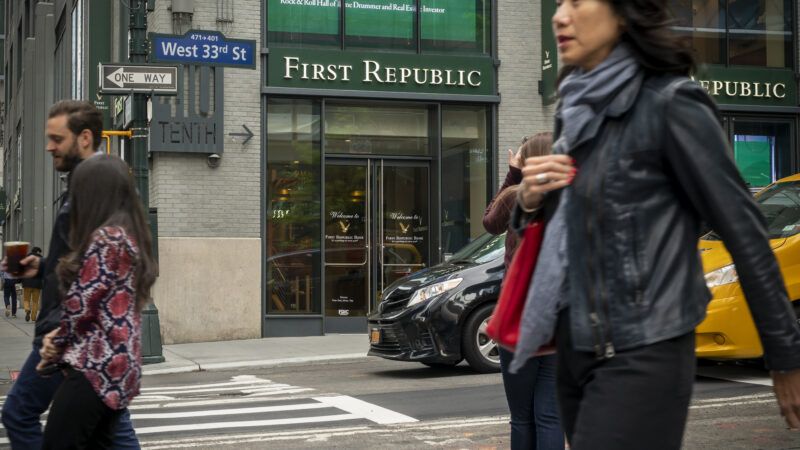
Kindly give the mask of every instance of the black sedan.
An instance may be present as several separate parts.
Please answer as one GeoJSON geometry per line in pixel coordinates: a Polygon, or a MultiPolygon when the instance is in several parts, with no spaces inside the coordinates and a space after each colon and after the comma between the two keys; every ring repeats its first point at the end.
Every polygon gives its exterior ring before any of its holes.
{"type": "Polygon", "coordinates": [[[499,295],[504,272],[503,260],[505,235],[495,236],[486,234],[476,239],[454,255],[449,261],[412,274],[397,281],[385,289],[376,312],[369,317],[370,355],[401,361],[415,361],[431,366],[453,366],[465,359],[474,370],[481,372],[495,372],[499,370],[499,355],[496,343],[487,336],[485,330],[499,295]]]}

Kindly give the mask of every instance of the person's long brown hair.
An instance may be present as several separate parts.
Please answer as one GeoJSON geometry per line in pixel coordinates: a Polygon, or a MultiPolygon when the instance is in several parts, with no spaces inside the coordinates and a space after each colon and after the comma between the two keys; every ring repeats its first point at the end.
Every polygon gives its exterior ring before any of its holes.
{"type": "MultiPolygon", "coordinates": [[[[523,144],[520,150],[520,160],[523,168],[526,159],[532,157],[548,155],[552,153],[553,139],[553,133],[548,131],[549,132],[541,132],[534,135],[523,144]]],[[[515,194],[519,187],[519,184],[508,188],[498,197],[498,201],[504,201],[504,197],[507,195],[515,194]]]]}
{"type": "Polygon", "coordinates": [[[69,243],[71,251],[59,261],[56,271],[60,280],[61,293],[66,293],[77,277],[82,263],[83,254],[91,243],[92,235],[97,229],[107,226],[117,226],[123,228],[138,246],[138,257],[134,263],[134,285],[137,310],[141,310],[150,300],[150,290],[155,281],[158,270],[152,251],[152,240],[142,204],[136,192],[127,164],[117,156],[97,155],[85,160],[76,167],[71,176],[69,192],[70,206],[70,226],[69,243]]]}

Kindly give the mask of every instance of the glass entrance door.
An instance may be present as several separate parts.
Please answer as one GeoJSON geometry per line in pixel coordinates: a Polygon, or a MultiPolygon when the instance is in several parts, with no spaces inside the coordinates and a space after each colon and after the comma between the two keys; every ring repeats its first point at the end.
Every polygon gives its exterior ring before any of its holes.
{"type": "Polygon", "coordinates": [[[792,119],[772,118],[729,117],[728,129],[736,163],[747,185],[754,191],[758,190],[779,179],[793,174],[794,132],[793,127],[794,123],[792,119]]]}
{"type": "Polygon", "coordinates": [[[324,252],[325,280],[324,299],[326,320],[325,332],[365,332],[366,319],[384,288],[396,280],[427,266],[430,259],[430,176],[428,162],[404,162],[381,159],[328,159],[325,168],[325,215],[324,252]]]}

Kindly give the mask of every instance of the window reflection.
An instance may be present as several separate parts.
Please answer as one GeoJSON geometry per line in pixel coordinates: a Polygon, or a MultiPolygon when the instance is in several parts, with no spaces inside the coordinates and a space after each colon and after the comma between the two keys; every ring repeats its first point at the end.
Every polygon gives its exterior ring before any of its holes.
{"type": "Polygon", "coordinates": [[[770,67],[792,67],[792,34],[791,21],[792,11],[791,0],[728,0],[728,7],[730,42],[730,64],[737,65],[752,65],[770,67]]]}
{"type": "Polygon", "coordinates": [[[325,113],[326,153],[381,154],[412,156],[424,156],[430,154],[429,125],[429,109],[423,106],[401,106],[379,105],[364,106],[327,103],[325,113]]]}
{"type": "Polygon", "coordinates": [[[793,67],[793,9],[791,0],[669,0],[676,22],[675,30],[691,39],[692,45],[700,62],[711,64],[723,64],[786,68],[793,67]]]}
{"type": "Polygon", "coordinates": [[[320,213],[321,209],[319,104],[310,100],[290,100],[274,99],[268,104],[267,203],[267,304],[269,313],[319,313],[320,271],[320,213]]]}
{"type": "Polygon", "coordinates": [[[489,199],[488,192],[491,163],[487,128],[488,114],[486,107],[458,106],[442,106],[442,217],[442,251],[446,254],[452,254],[469,242],[484,233],[482,219],[484,211],[489,199]]]}

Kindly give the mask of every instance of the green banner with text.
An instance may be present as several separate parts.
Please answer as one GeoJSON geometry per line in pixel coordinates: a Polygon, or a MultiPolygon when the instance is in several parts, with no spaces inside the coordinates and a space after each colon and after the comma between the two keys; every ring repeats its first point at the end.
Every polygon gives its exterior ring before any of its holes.
{"type": "Polygon", "coordinates": [[[541,4],[541,18],[542,22],[541,33],[541,66],[542,74],[540,94],[542,95],[543,104],[548,105],[555,103],[557,97],[556,84],[558,69],[558,58],[556,42],[551,20],[556,10],[556,1],[543,0],[541,4]]]}
{"type": "Polygon", "coordinates": [[[103,115],[105,129],[110,129],[112,124],[111,117],[111,96],[101,96],[98,91],[99,84],[97,67],[99,63],[111,61],[111,41],[112,7],[110,2],[102,1],[90,1],[89,19],[88,23],[92,23],[91,27],[87,27],[88,32],[89,52],[88,59],[89,63],[87,71],[89,77],[88,90],[88,99],[100,110],[103,115]]]}
{"type": "Polygon", "coordinates": [[[780,106],[798,107],[798,85],[792,70],[780,69],[754,68],[728,68],[721,66],[708,65],[699,68],[694,78],[705,88],[718,104],[725,105],[780,106]]]}
{"type": "MultiPolygon", "coordinates": [[[[349,0],[344,3],[346,7],[346,28],[348,36],[358,36],[409,39],[414,39],[417,0],[349,0]]],[[[268,30],[273,32],[338,35],[341,4],[338,0],[268,0],[268,30]]],[[[475,1],[461,0],[420,0],[421,39],[475,42],[477,30],[478,7],[475,1]]]]}
{"type": "Polygon", "coordinates": [[[415,55],[392,53],[311,50],[292,48],[281,48],[271,47],[269,55],[267,86],[293,88],[377,91],[441,94],[481,95],[496,95],[495,69],[491,58],[436,55],[415,55]]]}

